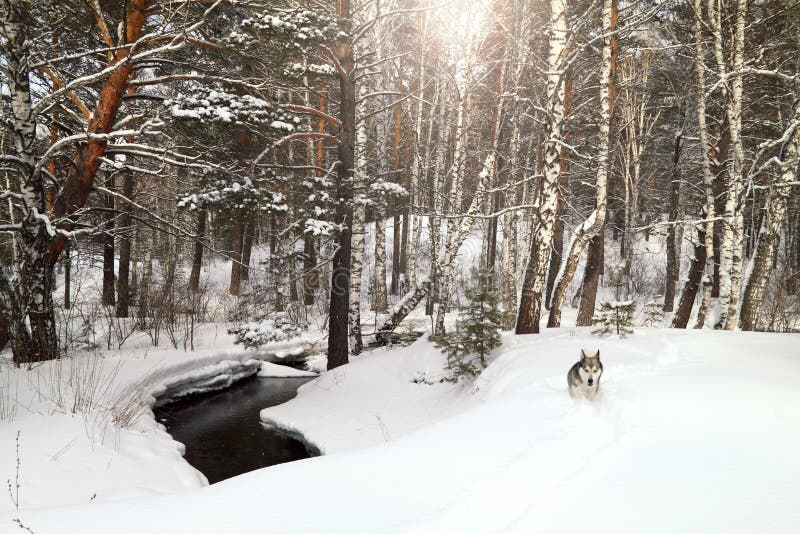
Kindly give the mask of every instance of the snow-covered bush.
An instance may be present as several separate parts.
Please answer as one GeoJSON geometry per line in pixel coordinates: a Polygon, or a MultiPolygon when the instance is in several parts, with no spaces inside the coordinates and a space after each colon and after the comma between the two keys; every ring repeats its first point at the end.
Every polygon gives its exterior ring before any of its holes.
{"type": "Polygon", "coordinates": [[[483,270],[473,271],[473,278],[464,290],[469,306],[457,321],[455,330],[433,340],[447,355],[447,368],[450,374],[445,381],[456,382],[464,378],[476,377],[486,367],[488,354],[502,343],[500,334],[506,315],[500,311],[499,295],[492,274],[483,270]]]}
{"type": "Polygon", "coordinates": [[[593,319],[593,323],[601,327],[595,330],[591,333],[602,335],[615,333],[621,337],[625,336],[633,333],[633,319],[636,308],[636,303],[632,300],[626,301],[609,301],[601,303],[598,313],[593,319]]]}
{"type": "Polygon", "coordinates": [[[236,339],[233,343],[242,345],[246,348],[256,349],[270,343],[285,341],[298,337],[303,333],[304,328],[287,320],[287,319],[281,316],[277,316],[273,318],[266,318],[255,322],[245,323],[236,327],[228,329],[228,333],[234,335],[236,339]]]}

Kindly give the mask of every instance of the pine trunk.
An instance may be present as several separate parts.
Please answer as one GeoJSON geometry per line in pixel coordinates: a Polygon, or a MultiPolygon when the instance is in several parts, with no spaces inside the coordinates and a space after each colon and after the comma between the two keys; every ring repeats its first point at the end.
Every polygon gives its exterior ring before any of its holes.
{"type": "MultiPolygon", "coordinates": [[[[342,69],[339,74],[340,90],[340,118],[342,125],[339,130],[338,159],[335,184],[337,198],[335,220],[341,227],[336,239],[337,248],[333,256],[330,298],[328,352],[327,369],[331,370],[349,362],[349,341],[348,330],[349,294],[351,283],[351,251],[353,210],[352,203],[353,196],[351,183],[355,164],[355,153],[356,101],[355,81],[352,75],[354,67],[353,46],[345,37],[341,37],[337,45],[337,59],[342,69]]],[[[350,0],[339,0],[339,14],[342,20],[350,20],[350,0]]]]}
{"type": "Polygon", "coordinates": [[[596,305],[596,297],[599,284],[599,279],[604,263],[604,255],[605,237],[603,231],[593,238],[588,245],[587,259],[584,271],[583,281],[581,287],[581,295],[578,314],[576,321],[576,326],[592,326],[596,305]]]}
{"type": "Polygon", "coordinates": [[[203,251],[204,247],[203,242],[206,232],[207,214],[206,210],[201,208],[197,211],[196,238],[194,244],[194,248],[192,266],[189,281],[189,290],[196,293],[199,289],[199,285],[203,258],[203,251]]]}

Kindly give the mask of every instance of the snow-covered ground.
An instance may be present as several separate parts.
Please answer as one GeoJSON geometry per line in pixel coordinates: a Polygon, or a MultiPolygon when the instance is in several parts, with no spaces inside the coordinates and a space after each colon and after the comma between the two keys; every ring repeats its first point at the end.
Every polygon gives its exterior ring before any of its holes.
{"type": "Polygon", "coordinates": [[[21,427],[21,510],[8,509],[0,515],[0,531],[20,532],[16,517],[36,534],[69,533],[365,532],[475,533],[516,532],[797,533],[800,511],[795,502],[800,492],[800,337],[795,335],[642,329],[624,340],[591,336],[586,329],[563,328],[529,336],[506,336],[489,367],[473,385],[440,384],[443,356],[425,340],[396,350],[377,349],[303,386],[294,401],[262,411],[262,419],[299,431],[326,452],[324,456],[263,469],[202,489],[171,443],[152,420],[119,443],[99,446],[97,455],[74,454],[87,448],[83,441],[70,445],[76,425],[60,423],[80,416],[18,416],[2,433],[2,478],[14,480],[14,424],[21,427]],[[599,348],[605,366],[600,397],[595,403],[575,402],[567,396],[565,374],[582,348],[599,348]],[[96,483],[97,498],[72,490],[69,483],[85,492],[96,483]],[[48,436],[33,448],[25,436],[48,436]],[[102,495],[111,487],[113,499],[102,495]]]}

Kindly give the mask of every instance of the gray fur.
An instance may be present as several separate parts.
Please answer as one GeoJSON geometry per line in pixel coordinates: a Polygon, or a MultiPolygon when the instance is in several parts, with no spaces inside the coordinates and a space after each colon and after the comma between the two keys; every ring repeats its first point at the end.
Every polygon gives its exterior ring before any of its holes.
{"type": "Polygon", "coordinates": [[[596,353],[589,355],[583,350],[581,350],[581,359],[572,366],[567,375],[568,388],[571,398],[585,398],[592,401],[596,396],[599,390],[600,380],[603,370],[603,366],[600,360],[600,353],[598,349],[596,353]]]}

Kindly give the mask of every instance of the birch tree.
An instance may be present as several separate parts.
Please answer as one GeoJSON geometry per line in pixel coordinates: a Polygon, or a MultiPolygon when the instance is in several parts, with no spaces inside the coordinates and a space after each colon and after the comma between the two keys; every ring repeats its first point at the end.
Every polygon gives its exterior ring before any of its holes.
{"type": "Polygon", "coordinates": [[[722,311],[721,324],[724,329],[731,330],[737,325],[741,287],[742,255],[743,239],[742,233],[743,213],[739,204],[743,183],[744,150],[741,135],[742,113],[742,73],[744,50],[744,24],[747,0],[735,0],[733,29],[730,33],[730,38],[726,40],[720,0],[708,0],[708,24],[713,35],[714,51],[718,73],[721,80],[720,87],[725,103],[725,110],[731,145],[733,149],[726,163],[725,197],[723,234],[721,243],[720,292],[722,311]],[[729,52],[726,57],[726,43],[729,52]]]}
{"type": "Polygon", "coordinates": [[[560,326],[562,304],[568,287],[574,275],[581,253],[591,239],[601,231],[605,222],[607,203],[607,186],[608,174],[610,114],[609,81],[612,63],[611,50],[612,0],[604,0],[602,11],[602,24],[603,34],[602,62],[599,76],[600,102],[599,137],[596,159],[597,169],[595,187],[595,209],[585,221],[575,229],[556,280],[548,322],[548,327],[556,327],[560,326]]]}
{"type": "MultiPolygon", "coordinates": [[[[800,153],[800,87],[795,87],[794,112],[783,135],[776,144],[782,147],[775,164],[778,169],[778,177],[769,186],[764,218],[746,284],[743,298],[739,325],[742,330],[754,330],[758,328],[759,314],[763,302],[765,287],[774,262],[781,236],[781,231],[786,211],[791,185],[798,181],[798,157],[800,153]]],[[[796,74],[792,79],[797,83],[796,74]]]]}
{"type": "Polygon", "coordinates": [[[550,0],[549,38],[547,60],[547,71],[546,110],[544,132],[544,159],[542,185],[532,231],[534,235],[530,243],[530,251],[524,279],[515,330],[517,334],[538,333],[542,307],[544,303],[544,293],[550,249],[555,221],[558,197],[558,181],[560,170],[560,151],[562,139],[562,124],[564,116],[565,83],[564,70],[566,65],[567,37],[567,9],[565,0],[550,0]]]}

